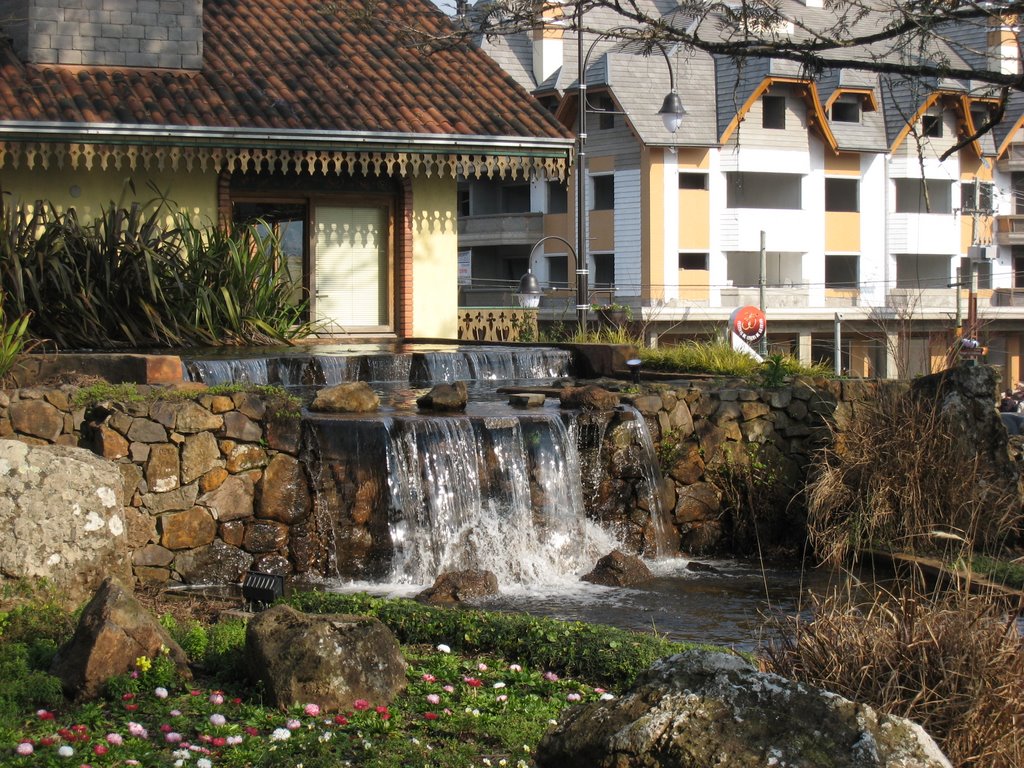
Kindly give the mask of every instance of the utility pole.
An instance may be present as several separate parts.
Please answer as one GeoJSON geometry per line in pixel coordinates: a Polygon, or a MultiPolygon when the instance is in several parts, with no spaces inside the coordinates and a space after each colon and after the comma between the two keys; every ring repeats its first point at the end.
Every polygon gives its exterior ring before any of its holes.
{"type": "MultiPolygon", "coordinates": [[[[762,230],[760,233],[760,250],[759,254],[760,258],[759,271],[759,308],[767,317],[766,308],[766,233],[762,230]]],[[[767,353],[767,333],[765,332],[762,336],[759,342],[759,353],[762,358],[766,357],[767,353]]]]}

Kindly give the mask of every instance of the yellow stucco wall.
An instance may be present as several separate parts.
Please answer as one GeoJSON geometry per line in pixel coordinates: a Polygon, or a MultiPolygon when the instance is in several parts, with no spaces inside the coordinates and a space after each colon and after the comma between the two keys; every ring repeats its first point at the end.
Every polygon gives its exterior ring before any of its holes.
{"type": "Polygon", "coordinates": [[[412,265],[413,303],[412,334],[417,337],[457,339],[458,326],[457,263],[456,183],[453,178],[421,177],[413,178],[412,189],[413,220],[412,265]]]}
{"type": "Polygon", "coordinates": [[[861,218],[859,212],[846,212],[830,211],[825,213],[825,248],[827,253],[860,253],[861,218]]]}
{"type": "MultiPolygon", "coordinates": [[[[969,247],[976,242],[980,244],[989,244],[993,242],[993,230],[994,218],[990,216],[974,216],[970,214],[963,214],[961,220],[960,253],[967,253],[969,247]]],[[[970,183],[976,180],[982,182],[992,182],[992,165],[990,161],[987,166],[971,149],[966,149],[960,152],[960,183],[970,183]]],[[[960,200],[954,200],[954,206],[959,208],[960,200]]]]}
{"type": "Polygon", "coordinates": [[[188,211],[197,226],[210,225],[216,222],[217,202],[217,173],[199,171],[171,173],[150,173],[142,171],[114,170],[70,171],[66,169],[14,169],[6,167],[0,170],[0,186],[7,204],[27,203],[30,207],[37,200],[50,200],[61,212],[73,206],[84,221],[90,219],[112,202],[126,206],[134,202],[151,203],[162,194],[179,209],[188,211]]]}

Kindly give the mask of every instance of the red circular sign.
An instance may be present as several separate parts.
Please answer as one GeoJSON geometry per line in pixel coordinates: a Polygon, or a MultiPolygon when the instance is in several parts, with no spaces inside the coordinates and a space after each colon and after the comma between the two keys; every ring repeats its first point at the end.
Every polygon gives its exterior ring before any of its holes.
{"type": "Polygon", "coordinates": [[[766,315],[757,306],[746,306],[735,310],[733,317],[733,333],[748,344],[759,341],[764,336],[766,329],[766,315]]]}

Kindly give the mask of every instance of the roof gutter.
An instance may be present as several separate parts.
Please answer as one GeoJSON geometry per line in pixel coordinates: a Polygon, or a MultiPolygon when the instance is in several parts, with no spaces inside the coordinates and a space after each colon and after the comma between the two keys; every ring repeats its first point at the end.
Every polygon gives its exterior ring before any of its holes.
{"type": "Polygon", "coordinates": [[[20,121],[0,121],[0,139],[29,142],[242,148],[349,150],[358,151],[394,151],[424,154],[449,154],[455,152],[478,155],[549,157],[566,157],[573,150],[574,140],[570,137],[516,137],[449,134],[414,134],[394,132],[303,130],[273,130],[238,127],[217,128],[147,124],[141,125],[20,121]]]}

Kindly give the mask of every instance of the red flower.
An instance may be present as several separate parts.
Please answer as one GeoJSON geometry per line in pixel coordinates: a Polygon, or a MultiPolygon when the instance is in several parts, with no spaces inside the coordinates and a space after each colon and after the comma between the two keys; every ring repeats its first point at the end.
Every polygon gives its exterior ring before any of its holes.
{"type": "Polygon", "coordinates": [[[62,728],[57,731],[59,736],[65,739],[69,739],[74,737],[74,735],[68,728],[62,728]]]}
{"type": "Polygon", "coordinates": [[[48,736],[40,738],[39,743],[42,746],[51,746],[56,743],[56,739],[48,736]]]}
{"type": "Polygon", "coordinates": [[[37,710],[37,716],[42,720],[53,720],[55,717],[53,713],[49,711],[44,709],[37,710]]]}
{"type": "Polygon", "coordinates": [[[93,746],[93,752],[98,756],[105,755],[109,751],[107,745],[100,743],[93,746]]]}
{"type": "Polygon", "coordinates": [[[83,734],[87,733],[88,729],[84,724],[76,724],[71,727],[72,731],[83,734]]]}
{"type": "Polygon", "coordinates": [[[164,733],[171,732],[173,729],[171,725],[166,723],[159,726],[159,730],[164,733]]]}
{"type": "Polygon", "coordinates": [[[434,720],[438,719],[438,715],[436,713],[432,712],[426,712],[423,717],[427,720],[434,720]]]}
{"type": "Polygon", "coordinates": [[[135,698],[135,694],[130,692],[126,692],[121,697],[123,701],[129,701],[135,698]]]}
{"type": "Polygon", "coordinates": [[[353,703],[353,707],[357,710],[362,711],[369,709],[370,704],[367,700],[363,699],[358,699],[353,703]]]}
{"type": "Polygon", "coordinates": [[[482,681],[475,678],[468,677],[464,678],[464,682],[471,687],[476,688],[482,686],[482,681]]]}
{"type": "Polygon", "coordinates": [[[215,747],[224,747],[227,743],[225,737],[214,737],[210,743],[215,747]]]}
{"type": "Polygon", "coordinates": [[[200,690],[191,690],[189,695],[196,696],[202,695],[202,691],[200,690]]]}
{"type": "Polygon", "coordinates": [[[334,717],[334,722],[339,725],[347,725],[349,722],[347,718],[343,715],[339,714],[334,717]]]}
{"type": "Polygon", "coordinates": [[[126,711],[133,712],[137,710],[138,710],[138,704],[137,704],[131,703],[133,704],[126,704],[124,708],[125,708],[126,711]]]}
{"type": "Polygon", "coordinates": [[[241,705],[242,701],[243,700],[239,697],[235,697],[237,698],[232,699],[232,703],[236,705],[241,705]]]}
{"type": "Polygon", "coordinates": [[[259,736],[259,730],[252,726],[245,726],[244,729],[245,733],[250,736],[259,736]]]}

